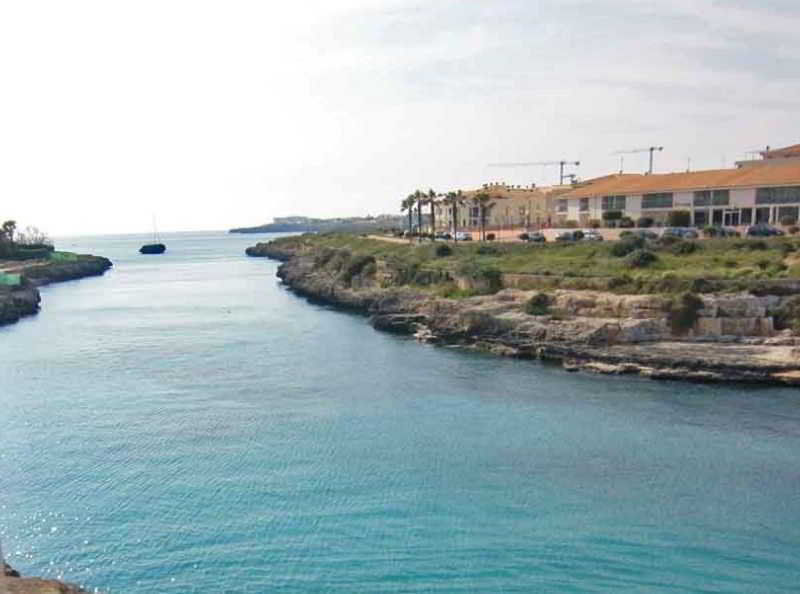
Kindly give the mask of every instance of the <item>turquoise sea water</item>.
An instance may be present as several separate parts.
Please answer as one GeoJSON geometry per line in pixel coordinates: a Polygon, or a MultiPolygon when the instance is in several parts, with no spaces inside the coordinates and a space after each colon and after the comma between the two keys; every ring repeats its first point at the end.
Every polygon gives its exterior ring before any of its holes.
{"type": "Polygon", "coordinates": [[[274,262],[243,257],[243,248],[259,238],[212,233],[165,236],[169,252],[151,258],[135,253],[143,237],[64,239],[59,247],[109,256],[116,266],[107,276],[47,287],[41,314],[0,330],[0,534],[8,559],[26,574],[58,576],[109,592],[796,592],[800,578],[800,390],[707,386],[565,373],[558,368],[429,346],[372,330],[362,318],[307,303],[278,286],[274,262]]]}

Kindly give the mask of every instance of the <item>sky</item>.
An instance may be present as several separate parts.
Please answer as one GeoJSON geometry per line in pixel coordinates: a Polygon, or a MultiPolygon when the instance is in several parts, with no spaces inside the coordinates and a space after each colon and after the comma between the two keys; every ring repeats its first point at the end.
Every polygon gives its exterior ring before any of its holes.
{"type": "MultiPolygon", "coordinates": [[[[575,172],[584,179],[620,170],[619,150],[659,145],[665,149],[655,157],[655,172],[729,167],[749,151],[800,143],[800,35],[800,3],[795,0],[372,0],[308,0],[297,2],[176,0],[100,1],[0,0],[0,219],[15,218],[20,226],[34,225],[52,235],[148,232],[155,214],[160,231],[224,229],[267,222],[277,215],[356,216],[399,211],[400,200],[415,189],[468,189],[486,182],[549,185],[558,181],[558,167],[490,168],[494,162],[580,160],[575,172]]],[[[648,155],[625,155],[625,172],[645,172],[648,155]]]]}

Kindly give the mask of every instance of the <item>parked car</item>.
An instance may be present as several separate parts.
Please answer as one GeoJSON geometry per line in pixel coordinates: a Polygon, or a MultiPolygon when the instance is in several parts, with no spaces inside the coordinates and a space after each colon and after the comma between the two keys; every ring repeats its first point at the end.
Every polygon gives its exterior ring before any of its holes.
{"type": "Polygon", "coordinates": [[[472,237],[470,233],[462,231],[458,231],[455,235],[455,240],[458,241],[471,241],[472,237]]]}
{"type": "Polygon", "coordinates": [[[437,231],[435,234],[435,238],[438,239],[448,240],[452,238],[452,235],[448,232],[441,231],[437,231]]]}
{"type": "Polygon", "coordinates": [[[654,240],[658,238],[658,234],[656,232],[644,229],[637,229],[629,232],[631,236],[639,237],[645,240],[654,240]]]}
{"type": "Polygon", "coordinates": [[[740,232],[733,228],[729,227],[715,227],[716,231],[715,236],[723,238],[728,237],[739,237],[741,236],[740,232]]]}
{"type": "Polygon", "coordinates": [[[697,239],[699,236],[696,230],[691,228],[685,227],[666,227],[662,232],[662,237],[669,236],[685,239],[697,239]]]}
{"type": "Polygon", "coordinates": [[[571,241],[575,241],[582,237],[582,232],[574,231],[565,231],[560,233],[556,236],[555,241],[560,242],[571,241]]]}
{"type": "Polygon", "coordinates": [[[540,232],[532,232],[527,234],[527,241],[530,242],[540,243],[546,241],[544,234],[540,232]]]}
{"type": "Polygon", "coordinates": [[[775,236],[779,236],[784,234],[784,232],[767,224],[755,224],[746,228],[746,235],[751,237],[756,236],[760,237],[775,236]]]}
{"type": "Polygon", "coordinates": [[[590,230],[583,230],[583,241],[603,241],[604,237],[597,231],[592,229],[590,230]]]}

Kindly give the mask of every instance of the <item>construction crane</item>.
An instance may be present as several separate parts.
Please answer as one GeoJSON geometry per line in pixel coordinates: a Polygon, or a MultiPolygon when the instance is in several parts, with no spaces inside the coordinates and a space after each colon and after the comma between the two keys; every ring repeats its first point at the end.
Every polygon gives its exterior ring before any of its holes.
{"type": "Polygon", "coordinates": [[[545,166],[558,165],[560,169],[559,177],[560,185],[563,185],[565,178],[571,177],[574,182],[575,176],[574,174],[564,174],[564,167],[567,165],[579,166],[581,161],[570,161],[561,159],[563,160],[557,161],[525,162],[492,163],[487,166],[492,167],[518,167],[541,166],[545,166]]]}
{"type": "Polygon", "coordinates": [[[653,155],[655,151],[662,151],[664,147],[662,146],[652,146],[650,147],[633,149],[629,150],[622,150],[616,151],[612,154],[617,155],[632,154],[645,152],[649,152],[649,169],[648,174],[653,174],[653,155]]]}

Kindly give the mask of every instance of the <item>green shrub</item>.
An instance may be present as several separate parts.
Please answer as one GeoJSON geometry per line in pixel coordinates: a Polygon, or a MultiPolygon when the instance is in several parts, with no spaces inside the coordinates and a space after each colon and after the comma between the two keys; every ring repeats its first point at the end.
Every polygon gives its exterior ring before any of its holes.
{"type": "Polygon", "coordinates": [[[615,257],[624,257],[635,251],[643,248],[645,244],[645,240],[643,238],[635,236],[630,236],[612,244],[610,250],[610,254],[615,257]]]}
{"type": "Polygon", "coordinates": [[[480,255],[484,255],[495,256],[500,254],[501,250],[495,246],[485,245],[481,244],[476,249],[476,253],[480,255]]]}
{"type": "Polygon", "coordinates": [[[525,241],[529,239],[529,234],[524,232],[518,235],[518,239],[525,241]]]}
{"type": "Polygon", "coordinates": [[[601,214],[603,221],[616,221],[620,220],[623,216],[622,211],[606,211],[601,214]]]}
{"type": "Polygon", "coordinates": [[[502,289],[502,274],[500,270],[492,266],[485,265],[474,260],[468,260],[461,263],[457,271],[458,274],[484,286],[487,293],[494,293],[502,289]]]}
{"type": "Polygon", "coordinates": [[[584,238],[584,234],[582,230],[576,230],[573,234],[574,239],[577,240],[581,240],[584,238]]]}
{"type": "Polygon", "coordinates": [[[676,255],[686,255],[691,254],[702,248],[698,243],[693,241],[688,241],[680,240],[673,244],[670,249],[670,252],[676,255]]]}
{"type": "Polygon", "coordinates": [[[622,228],[633,228],[635,225],[634,220],[627,216],[622,218],[619,221],[619,227],[622,228]]]}
{"type": "Polygon", "coordinates": [[[497,238],[496,237],[494,233],[487,233],[486,236],[486,240],[489,241],[493,241],[497,238]]]}
{"type": "Polygon", "coordinates": [[[785,215],[780,217],[780,224],[786,226],[791,226],[796,224],[797,222],[797,217],[790,215],[785,215]]]}
{"type": "Polygon", "coordinates": [[[762,250],[767,250],[769,246],[766,241],[759,239],[747,239],[738,241],[732,246],[737,249],[762,250]]]}
{"type": "Polygon", "coordinates": [[[668,227],[687,227],[691,225],[691,212],[684,210],[676,210],[668,212],[667,216],[666,223],[668,227]]]}
{"type": "Polygon", "coordinates": [[[435,251],[435,257],[447,257],[452,255],[453,251],[449,245],[440,243],[436,246],[435,251]]]}
{"type": "Polygon", "coordinates": [[[673,334],[685,334],[693,327],[697,320],[699,312],[704,306],[703,300],[695,294],[691,292],[685,292],[673,298],[669,305],[668,317],[673,334]]]}
{"type": "Polygon", "coordinates": [[[595,229],[600,228],[602,225],[602,221],[596,219],[593,219],[589,220],[588,225],[590,228],[595,229]]]}
{"type": "Polygon", "coordinates": [[[625,257],[625,262],[628,267],[635,268],[644,268],[649,266],[658,260],[657,255],[648,250],[642,249],[637,249],[625,257]]]}
{"type": "Polygon", "coordinates": [[[369,264],[375,265],[375,259],[373,256],[365,255],[358,255],[351,258],[340,274],[340,280],[349,285],[354,277],[362,273],[369,264]]]}
{"type": "Polygon", "coordinates": [[[784,303],[775,314],[774,319],[775,328],[779,330],[788,329],[792,330],[795,334],[800,333],[800,296],[791,298],[784,303]]]}
{"type": "Polygon", "coordinates": [[[531,297],[524,305],[524,312],[530,315],[537,316],[546,315],[550,313],[550,305],[552,304],[552,300],[549,295],[540,292],[531,297]]]}
{"type": "Polygon", "coordinates": [[[650,217],[641,217],[636,221],[636,226],[640,228],[648,228],[653,226],[654,220],[650,217]]]}
{"type": "Polygon", "coordinates": [[[800,232],[800,227],[796,226],[797,225],[792,225],[786,230],[790,233],[788,234],[794,235],[800,232]]]}
{"type": "Polygon", "coordinates": [[[566,220],[563,226],[566,228],[570,229],[574,229],[578,227],[578,222],[573,220],[566,220]]]}
{"type": "Polygon", "coordinates": [[[659,247],[670,247],[683,241],[681,238],[673,235],[664,235],[658,238],[657,243],[659,247]]]}

